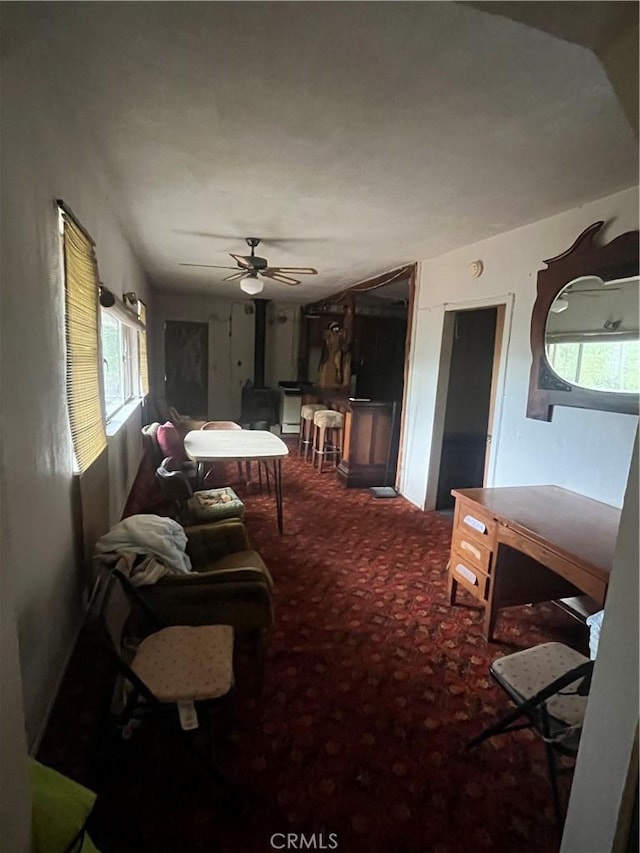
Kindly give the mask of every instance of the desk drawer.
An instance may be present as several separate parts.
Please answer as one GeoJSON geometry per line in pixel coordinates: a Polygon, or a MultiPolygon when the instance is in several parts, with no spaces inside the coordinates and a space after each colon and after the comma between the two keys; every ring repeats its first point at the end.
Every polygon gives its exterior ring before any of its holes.
{"type": "Polygon", "coordinates": [[[467,535],[466,529],[459,527],[453,530],[452,544],[451,548],[452,552],[457,552],[461,559],[471,564],[472,567],[479,569],[486,574],[490,574],[491,552],[487,545],[485,536],[485,544],[481,544],[476,537],[467,535]]]}
{"type": "Polygon", "coordinates": [[[473,539],[491,550],[493,546],[497,524],[491,514],[485,511],[477,504],[462,502],[458,499],[456,509],[456,519],[454,532],[473,539]]]}
{"type": "Polygon", "coordinates": [[[470,564],[466,557],[452,550],[451,557],[450,568],[449,570],[454,580],[461,585],[477,598],[483,600],[487,600],[489,587],[489,577],[470,564]]]}

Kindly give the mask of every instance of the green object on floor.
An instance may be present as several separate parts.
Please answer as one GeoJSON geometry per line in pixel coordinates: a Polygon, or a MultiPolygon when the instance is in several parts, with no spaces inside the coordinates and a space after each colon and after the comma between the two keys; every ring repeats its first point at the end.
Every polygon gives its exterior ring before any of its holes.
{"type": "Polygon", "coordinates": [[[32,802],[32,841],[34,853],[98,853],[97,849],[83,828],[96,800],[96,794],[65,776],[33,759],[29,759],[29,767],[32,802]]]}

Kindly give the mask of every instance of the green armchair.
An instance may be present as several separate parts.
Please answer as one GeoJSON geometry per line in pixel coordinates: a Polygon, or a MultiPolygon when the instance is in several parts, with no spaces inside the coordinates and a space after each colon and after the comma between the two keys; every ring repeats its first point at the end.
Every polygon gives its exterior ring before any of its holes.
{"type": "Polygon", "coordinates": [[[187,539],[186,551],[192,562],[192,572],[185,574],[165,574],[154,583],[138,587],[138,591],[160,620],[168,624],[193,626],[217,624],[233,625],[237,633],[260,634],[273,623],[272,578],[259,553],[252,549],[244,524],[235,518],[222,521],[185,528],[187,539]]]}

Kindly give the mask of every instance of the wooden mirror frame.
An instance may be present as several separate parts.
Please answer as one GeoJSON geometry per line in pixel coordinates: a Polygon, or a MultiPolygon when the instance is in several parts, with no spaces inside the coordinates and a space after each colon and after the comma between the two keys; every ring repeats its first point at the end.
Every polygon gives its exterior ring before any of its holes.
{"type": "Polygon", "coordinates": [[[604,225],[604,221],[597,221],[583,231],[571,247],[560,255],[544,261],[548,268],[539,271],[537,278],[537,296],[532,313],[530,338],[532,357],[526,417],[551,422],[553,406],[558,405],[632,414],[639,414],[639,394],[604,392],[585,389],[562,381],[552,369],[546,356],[545,333],[548,313],[551,305],[559,293],[572,281],[581,276],[592,275],[599,276],[605,281],[637,275],[639,268],[639,234],[637,230],[624,233],[605,245],[597,245],[595,239],[604,225]]]}

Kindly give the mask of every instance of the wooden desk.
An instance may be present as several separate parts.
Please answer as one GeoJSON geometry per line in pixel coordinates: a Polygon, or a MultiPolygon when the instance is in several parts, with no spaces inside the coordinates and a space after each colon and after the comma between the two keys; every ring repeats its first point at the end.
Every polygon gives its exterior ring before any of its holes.
{"type": "Polygon", "coordinates": [[[275,491],[277,520],[279,532],[283,534],[283,506],[281,460],[289,454],[287,446],[280,438],[269,431],[255,430],[197,430],[187,433],[184,439],[185,451],[190,459],[197,462],[256,460],[272,463],[275,491]]]}
{"type": "Polygon", "coordinates": [[[498,611],[502,607],[533,603],[584,594],[604,605],[615,548],[621,510],[556,486],[532,486],[451,490],[456,501],[449,570],[449,603],[453,606],[459,584],[485,605],[483,631],[486,639],[491,641],[498,611]]]}

